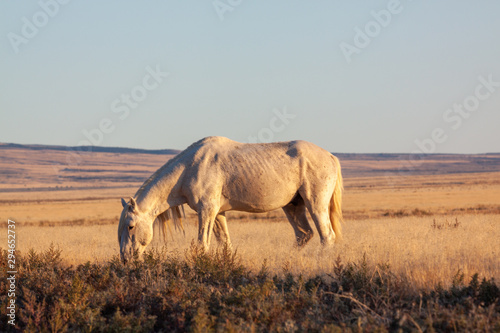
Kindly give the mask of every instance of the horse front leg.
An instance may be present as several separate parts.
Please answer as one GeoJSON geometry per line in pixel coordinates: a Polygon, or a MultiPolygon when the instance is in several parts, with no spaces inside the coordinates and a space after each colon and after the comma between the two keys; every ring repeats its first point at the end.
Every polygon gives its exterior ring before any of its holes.
{"type": "Polygon", "coordinates": [[[213,231],[216,215],[217,217],[218,210],[215,206],[211,205],[203,205],[198,211],[199,226],[198,237],[198,241],[205,251],[209,251],[208,250],[210,244],[211,232],[213,231]]]}

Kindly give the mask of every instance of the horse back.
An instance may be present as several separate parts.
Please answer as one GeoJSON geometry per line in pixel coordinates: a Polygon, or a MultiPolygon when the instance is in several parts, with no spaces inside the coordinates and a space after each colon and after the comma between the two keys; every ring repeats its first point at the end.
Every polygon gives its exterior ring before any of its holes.
{"type": "Polygon", "coordinates": [[[189,176],[190,191],[206,197],[213,197],[217,192],[228,209],[252,211],[266,211],[282,207],[290,202],[307,179],[324,170],[329,169],[332,163],[331,154],[315,145],[305,141],[295,141],[251,144],[239,143],[225,138],[211,137],[201,141],[192,157],[190,165],[189,176]]]}

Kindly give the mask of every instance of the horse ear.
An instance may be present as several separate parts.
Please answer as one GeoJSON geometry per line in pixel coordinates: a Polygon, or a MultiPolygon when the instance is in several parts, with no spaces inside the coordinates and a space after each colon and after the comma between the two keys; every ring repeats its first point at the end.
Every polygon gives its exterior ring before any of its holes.
{"type": "Polygon", "coordinates": [[[136,202],[134,198],[130,197],[130,205],[129,207],[132,212],[137,212],[137,206],[136,202]]]}
{"type": "Polygon", "coordinates": [[[121,197],[121,202],[124,209],[127,205],[127,202],[122,198],[121,197]]]}

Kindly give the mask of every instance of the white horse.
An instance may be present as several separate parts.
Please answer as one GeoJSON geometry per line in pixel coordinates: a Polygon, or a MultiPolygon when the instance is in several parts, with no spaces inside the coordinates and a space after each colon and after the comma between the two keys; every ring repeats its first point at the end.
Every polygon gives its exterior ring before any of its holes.
{"type": "Polygon", "coordinates": [[[120,219],[118,231],[121,258],[126,263],[136,252],[140,257],[153,237],[153,223],[158,220],[165,236],[166,219],[172,214],[174,218],[180,218],[179,206],[186,203],[198,213],[199,221],[198,240],[207,250],[213,231],[219,240],[231,245],[225,215],[225,211],[265,212],[282,208],[295,232],[297,245],[301,247],[307,243],[313,235],[313,231],[307,219],[306,208],[310,213],[320,237],[322,244],[326,245],[341,237],[341,204],[343,185],[340,165],[338,159],[327,151],[309,142],[301,141],[255,144],[242,144],[223,137],[207,137],[193,144],[170,160],[150,177],[128,202],[122,199],[123,210],[120,219]]]}

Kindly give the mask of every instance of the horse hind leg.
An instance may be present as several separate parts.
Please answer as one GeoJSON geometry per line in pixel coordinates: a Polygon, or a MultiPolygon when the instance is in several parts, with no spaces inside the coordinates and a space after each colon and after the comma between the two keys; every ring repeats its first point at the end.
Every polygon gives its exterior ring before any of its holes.
{"type": "Polygon", "coordinates": [[[314,233],[307,219],[306,207],[303,199],[299,196],[298,200],[285,206],[283,209],[288,219],[294,230],[296,238],[296,244],[300,249],[307,244],[312,237],[313,237],[314,233]]]}
{"type": "Polygon", "coordinates": [[[329,209],[329,200],[331,197],[331,193],[328,197],[328,192],[324,191],[323,193],[317,193],[314,197],[306,195],[305,204],[314,222],[319,234],[322,245],[330,245],[334,243],[335,239],[335,234],[330,220],[329,209]]]}
{"type": "Polygon", "coordinates": [[[329,215],[328,210],[323,209],[319,211],[314,211],[311,215],[314,221],[319,233],[322,245],[326,246],[334,244],[335,239],[335,235],[332,228],[329,215]]]}
{"type": "Polygon", "coordinates": [[[225,214],[225,212],[222,212],[217,215],[214,226],[213,231],[218,242],[225,245],[230,249],[232,248],[232,244],[231,243],[227,226],[227,222],[225,214]]]}

